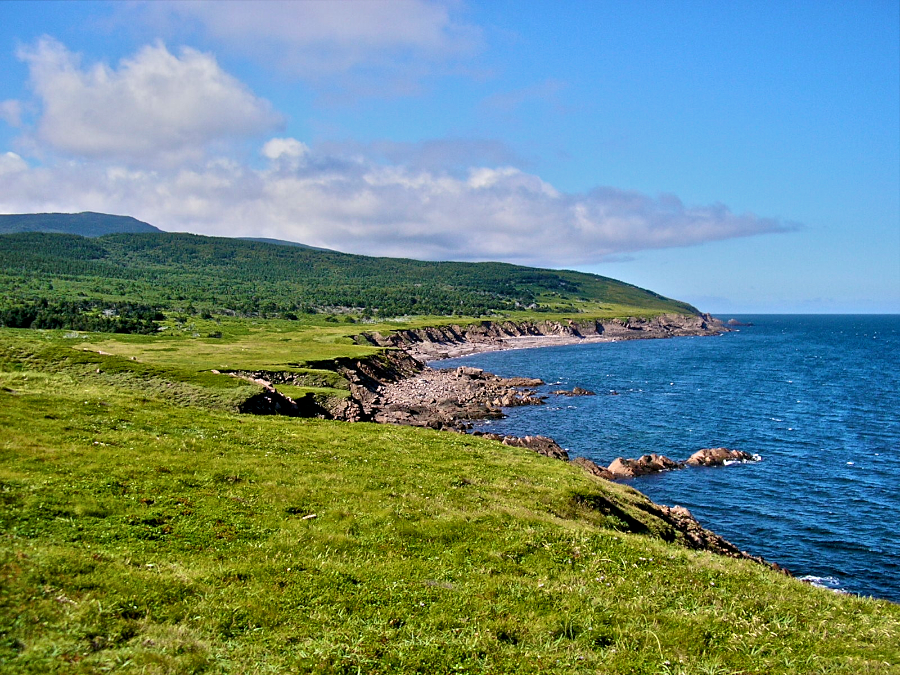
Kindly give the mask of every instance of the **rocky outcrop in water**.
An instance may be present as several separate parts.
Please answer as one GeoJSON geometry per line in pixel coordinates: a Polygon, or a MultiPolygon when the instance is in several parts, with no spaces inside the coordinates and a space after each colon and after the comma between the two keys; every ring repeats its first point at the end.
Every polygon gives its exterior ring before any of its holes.
{"type": "Polygon", "coordinates": [[[607,467],[607,471],[617,478],[632,478],[659,472],[683,468],[684,464],[673,460],[663,455],[653,453],[644,455],[637,459],[617,458],[607,467]]]}
{"type": "Polygon", "coordinates": [[[550,393],[553,395],[557,395],[569,397],[586,396],[594,396],[597,394],[595,392],[575,386],[572,390],[557,390],[550,393]]]}
{"type": "MultiPolygon", "coordinates": [[[[594,464],[600,471],[605,471],[612,480],[628,479],[661,472],[682,469],[688,466],[704,466],[708,467],[723,466],[732,463],[760,461],[760,457],[743,451],[723,448],[708,448],[697,451],[687,461],[677,461],[656,453],[646,454],[636,459],[618,457],[604,469],[594,464]]],[[[587,472],[599,475],[596,471],[586,466],[587,472]]]]}
{"type": "Polygon", "coordinates": [[[705,448],[694,453],[685,463],[691,466],[722,466],[727,463],[740,462],[748,462],[757,461],[758,457],[744,451],[724,448],[705,448]]]}

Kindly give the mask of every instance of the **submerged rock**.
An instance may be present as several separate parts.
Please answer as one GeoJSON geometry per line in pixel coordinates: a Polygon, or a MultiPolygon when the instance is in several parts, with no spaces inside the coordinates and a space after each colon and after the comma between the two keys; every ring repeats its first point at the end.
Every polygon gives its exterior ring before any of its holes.
{"type": "Polygon", "coordinates": [[[596,395],[595,392],[575,386],[572,390],[559,390],[551,392],[553,395],[570,396],[568,397],[581,396],[592,396],[596,395]]]}

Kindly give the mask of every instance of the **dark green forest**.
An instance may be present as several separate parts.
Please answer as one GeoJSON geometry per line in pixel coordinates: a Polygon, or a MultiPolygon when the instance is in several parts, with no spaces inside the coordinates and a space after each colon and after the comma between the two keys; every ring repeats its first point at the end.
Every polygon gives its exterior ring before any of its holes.
{"type": "MultiPolygon", "coordinates": [[[[110,234],[94,238],[59,233],[29,232],[0,235],[0,324],[23,326],[32,315],[31,326],[40,327],[63,316],[90,315],[94,324],[122,330],[130,326],[146,331],[157,312],[170,311],[207,316],[220,315],[293,319],[305,314],[351,314],[366,319],[413,315],[482,316],[508,312],[597,311],[619,306],[651,312],[697,312],[693,307],[605,277],[577,272],[539,269],[502,263],[426,262],[407,259],[379,258],[244,240],[162,232],[110,234]]],[[[58,327],[77,328],[73,320],[58,327]]]]}

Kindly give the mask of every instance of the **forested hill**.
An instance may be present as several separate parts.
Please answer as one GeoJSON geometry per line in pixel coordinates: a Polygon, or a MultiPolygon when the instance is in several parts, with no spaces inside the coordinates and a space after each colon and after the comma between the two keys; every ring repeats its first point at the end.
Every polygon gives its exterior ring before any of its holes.
{"type": "Polygon", "coordinates": [[[65,233],[93,237],[116,233],[134,233],[161,232],[158,228],[132,217],[89,212],[75,213],[5,214],[0,214],[0,233],[39,232],[65,233]]]}
{"type": "Polygon", "coordinates": [[[261,237],[238,237],[238,239],[249,241],[272,244],[295,247],[326,251],[333,251],[333,249],[329,249],[307,245],[302,243],[284,240],[261,237]]]}
{"type": "Polygon", "coordinates": [[[35,303],[75,302],[96,310],[109,303],[136,303],[162,311],[290,318],[303,313],[352,313],[360,316],[445,315],[479,316],[512,311],[617,311],[652,314],[666,312],[697,313],[693,307],[609,278],[579,272],[538,269],[502,263],[427,262],[405,259],[379,258],[235,239],[162,232],[106,235],[94,238],[63,234],[30,232],[0,235],[0,305],[7,308],[35,303]]]}

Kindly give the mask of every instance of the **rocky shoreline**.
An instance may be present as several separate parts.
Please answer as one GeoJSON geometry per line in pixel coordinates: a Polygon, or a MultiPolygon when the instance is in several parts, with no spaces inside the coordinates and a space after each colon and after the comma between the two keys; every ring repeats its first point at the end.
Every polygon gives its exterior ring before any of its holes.
{"type": "MultiPolygon", "coordinates": [[[[403,424],[461,431],[472,429],[470,421],[503,417],[502,408],[543,404],[549,396],[538,394],[534,388],[543,385],[543,381],[527,378],[502,378],[475,368],[438,369],[428,366],[425,362],[480,352],[637,339],[655,339],[679,336],[714,336],[730,331],[722,322],[707,314],[695,315],[663,315],[652,318],[504,322],[486,321],[464,325],[451,325],[399,330],[386,334],[375,332],[362,333],[354,338],[357,343],[387,348],[376,364],[372,359],[338,363],[338,370],[349,382],[354,409],[346,409],[337,418],[403,424]]],[[[575,386],[572,391],[554,391],[551,395],[575,396],[595,394],[575,386]]]]}
{"type": "MultiPolygon", "coordinates": [[[[341,359],[329,365],[349,382],[350,397],[324,400],[311,395],[295,401],[278,393],[273,384],[290,382],[290,374],[263,372],[231,373],[264,386],[264,392],[248,402],[247,412],[419,426],[481,436],[509,446],[522,447],[557,460],[570,461],[599,480],[616,480],[692,466],[716,466],[736,461],[752,461],[759,458],[724,448],[700,450],[683,463],[658,455],[646,455],[637,459],[618,458],[605,468],[585,458],[570,459],[567,452],[551,438],[540,436],[511,437],[472,431],[474,420],[504,417],[503,408],[542,404],[551,396],[587,396],[595,393],[578,387],[539,395],[536,389],[545,382],[531,378],[503,378],[476,368],[439,369],[426,365],[425,361],[489,351],[634,339],[653,339],[679,336],[718,335],[730,329],[709,315],[686,316],[667,315],[654,318],[601,321],[485,322],[464,326],[452,325],[430,328],[399,330],[386,335],[378,332],[364,333],[354,339],[359,343],[388,348],[378,355],[362,359],[341,359]]],[[[659,505],[642,496],[641,510],[662,521],[690,548],[706,550],[730,557],[747,559],[784,570],[742,550],[704,527],[685,508],[659,505]]],[[[615,513],[615,505],[606,505],[615,513]]]]}
{"type": "Polygon", "coordinates": [[[491,351],[639,339],[652,339],[682,336],[705,336],[718,335],[732,330],[723,323],[709,314],[689,315],[666,314],[651,318],[638,317],[602,320],[486,321],[464,325],[454,324],[414,329],[400,329],[386,335],[376,331],[362,333],[355,338],[358,343],[402,349],[411,356],[422,361],[431,361],[491,351]]]}
{"type": "MultiPolygon", "coordinates": [[[[390,334],[368,333],[358,336],[357,341],[396,349],[416,361],[435,360],[488,351],[613,341],[627,339],[654,339],[681,336],[715,336],[731,330],[720,321],[707,314],[693,317],[663,316],[653,319],[577,322],[486,322],[465,327],[455,326],[401,330],[390,334]]],[[[529,378],[503,378],[476,368],[435,369],[424,364],[415,375],[398,378],[362,395],[369,401],[363,408],[373,421],[414,425],[463,432],[471,430],[471,420],[501,417],[505,407],[543,404],[548,397],[535,391],[542,381],[529,378]]],[[[614,480],[692,466],[719,466],[736,461],[754,461],[759,459],[741,451],[722,448],[702,449],[683,462],[655,455],[633,460],[618,458],[608,467],[601,467],[587,458],[570,459],[567,452],[552,439],[541,436],[512,437],[473,431],[475,435],[495,440],[507,446],[522,447],[558,460],[569,461],[601,480],[614,480]]],[[[785,573],[779,566],[741,550],[720,536],[705,528],[683,507],[658,505],[647,499],[642,508],[671,527],[688,547],[711,551],[724,556],[751,560],[785,573]]],[[[569,391],[553,391],[550,396],[582,396],[595,394],[578,386],[569,391]]],[[[344,371],[351,381],[351,391],[360,393],[361,382],[352,380],[353,373],[344,371]]]]}

